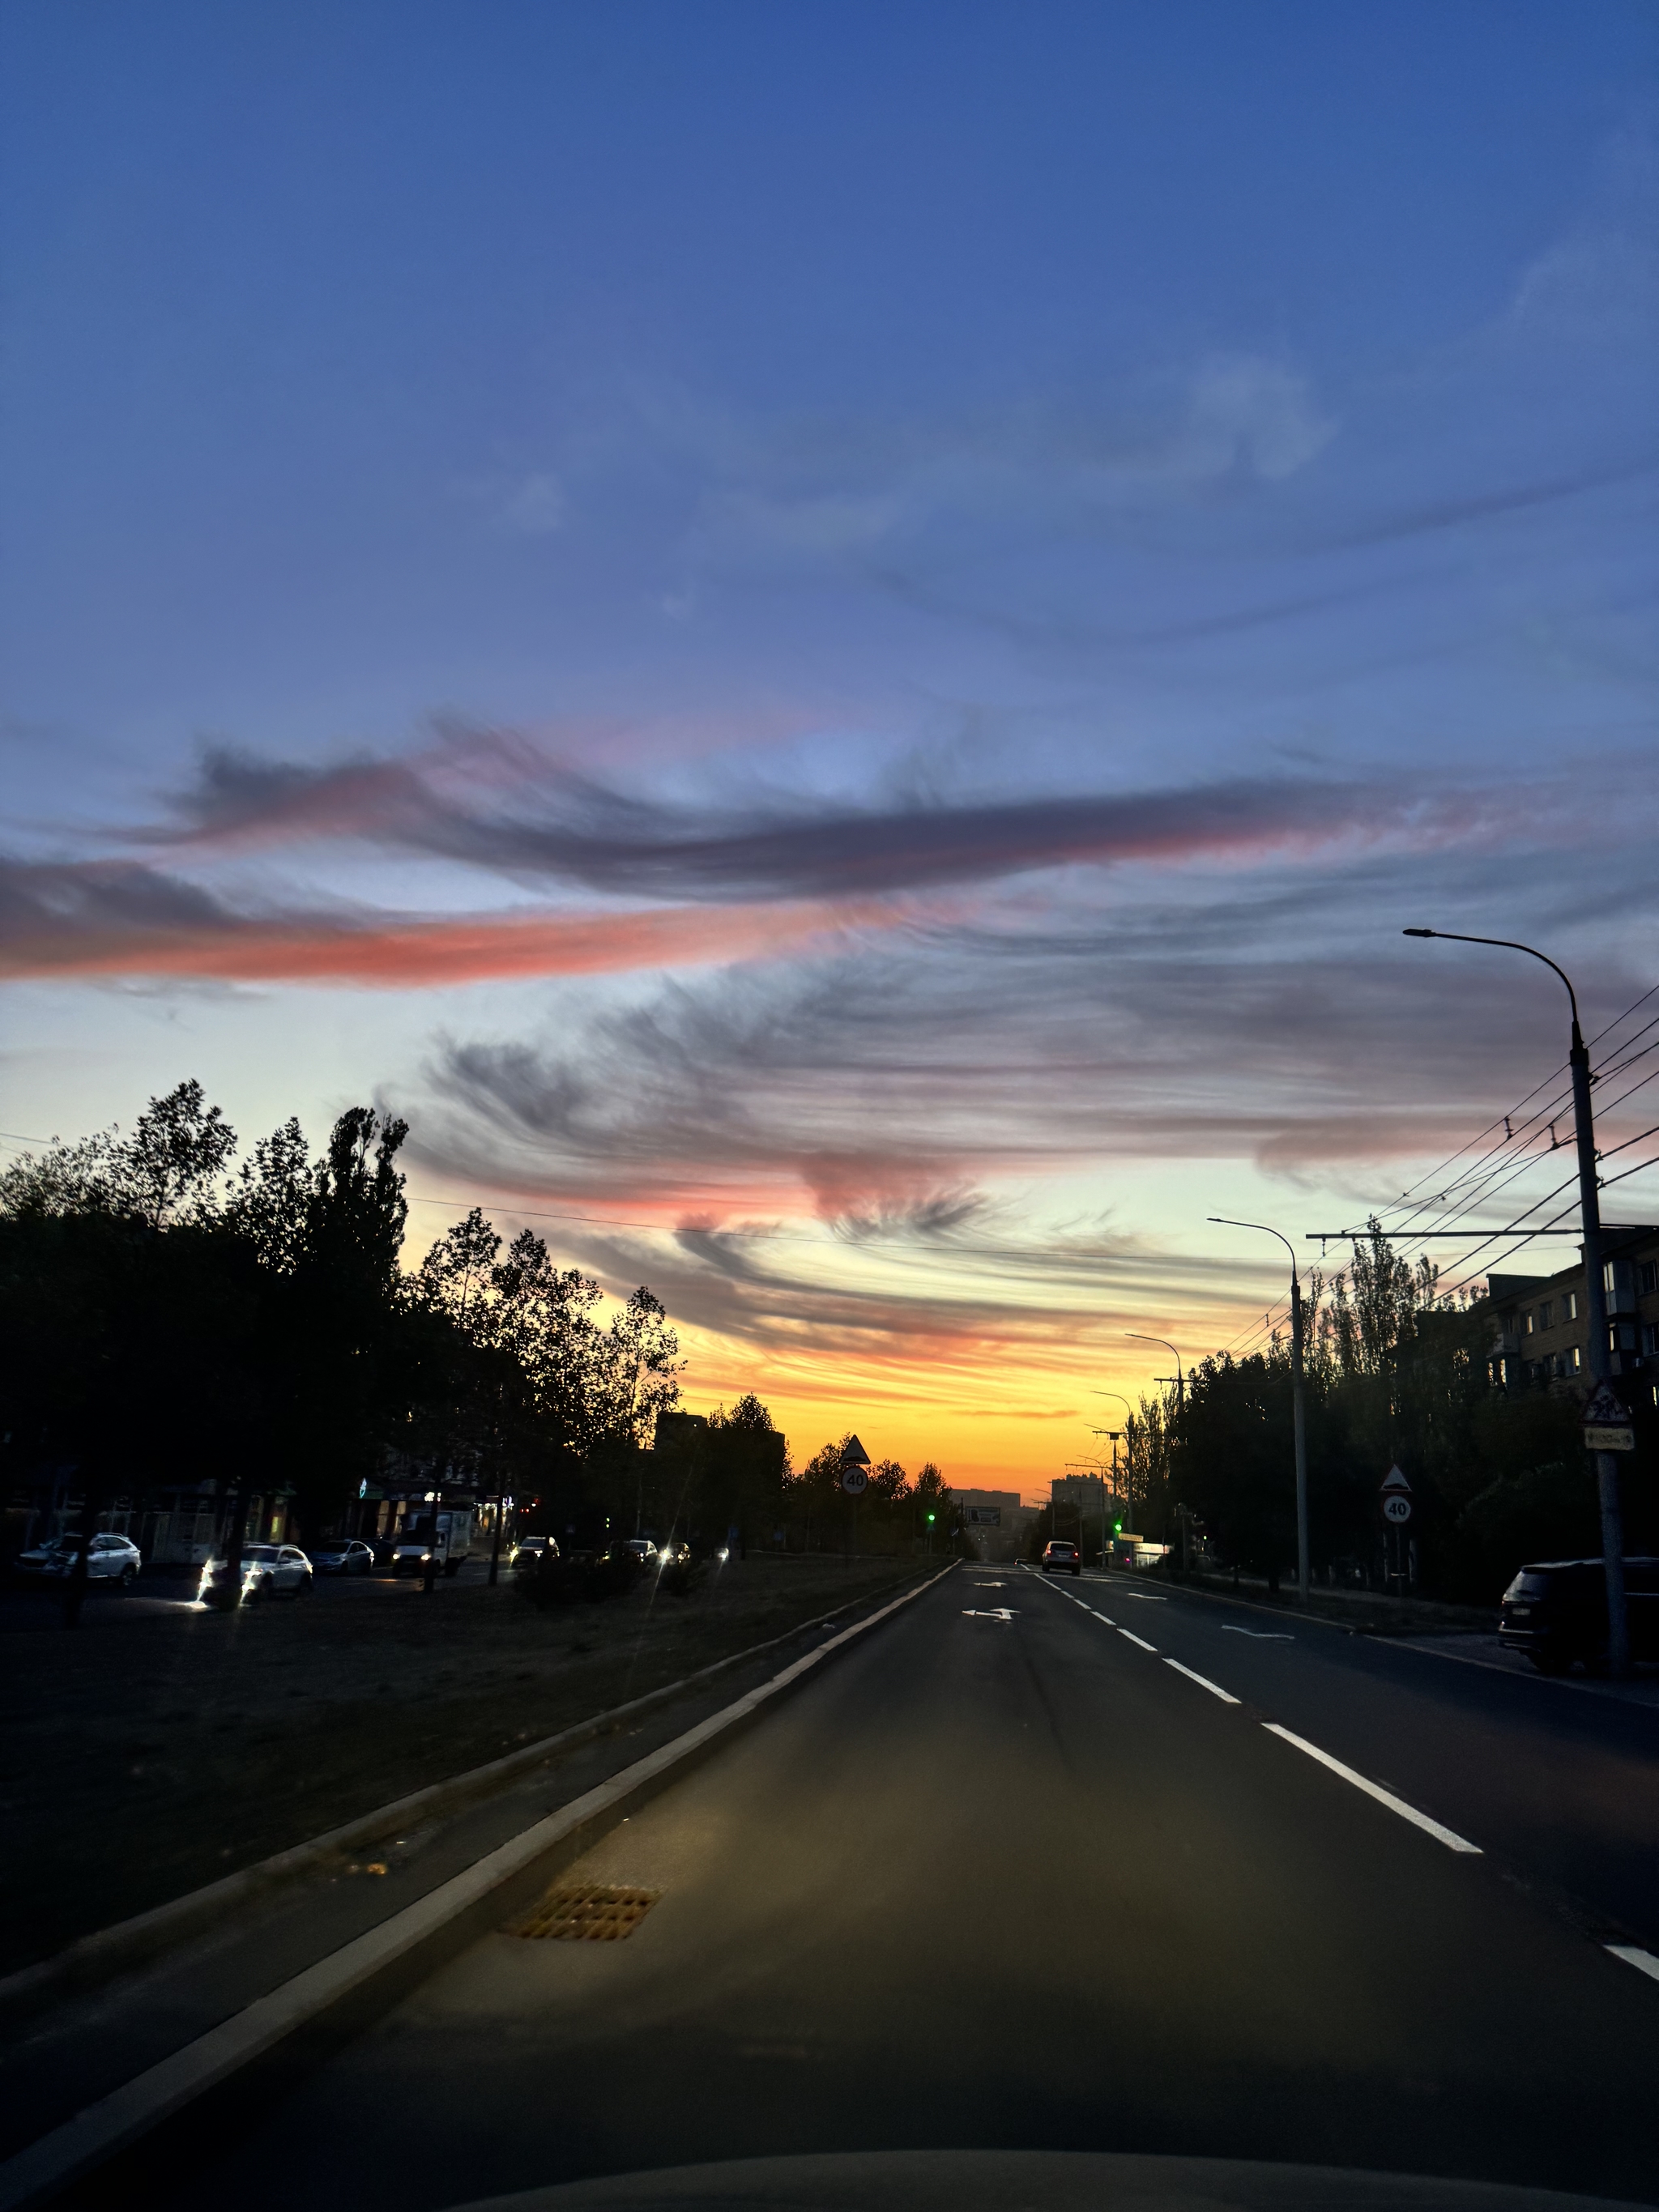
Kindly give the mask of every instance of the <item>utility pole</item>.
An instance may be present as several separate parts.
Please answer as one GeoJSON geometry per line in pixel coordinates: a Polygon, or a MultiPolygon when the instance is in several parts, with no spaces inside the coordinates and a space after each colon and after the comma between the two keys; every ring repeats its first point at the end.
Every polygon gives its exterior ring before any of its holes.
{"type": "Polygon", "coordinates": [[[1305,1604],[1309,1595],[1309,1536],[1305,1420],[1304,1311],[1294,1248],[1280,1232],[1268,1225],[1237,1221],[1220,1217],[1208,1217],[1212,1223],[1249,1229],[1276,1237],[1290,1253],[1291,1267],[1291,1290],[1293,1420],[1297,1544],[1297,1583],[1300,1600],[1305,1604]]]}
{"type": "MultiPolygon", "coordinates": [[[[1601,1257],[1601,1239],[1589,1053],[1582,1036],[1574,988],[1565,971],[1548,956],[1518,942],[1409,927],[1401,933],[1416,938],[1439,938],[1519,951],[1549,966],[1567,989],[1571,1009],[1570,1067],[1573,1102],[1581,1212],[1581,1248],[1586,1282],[1588,1364],[1593,1385],[1607,1381],[1610,1370],[1610,1346],[1601,1257]]],[[[1607,1610],[1609,1673],[1617,1679],[1629,1673],[1629,1647],[1626,1597],[1623,1569],[1623,1528],[1617,1457],[1610,1452],[1593,1453],[1595,1462],[1607,1610]]]]}

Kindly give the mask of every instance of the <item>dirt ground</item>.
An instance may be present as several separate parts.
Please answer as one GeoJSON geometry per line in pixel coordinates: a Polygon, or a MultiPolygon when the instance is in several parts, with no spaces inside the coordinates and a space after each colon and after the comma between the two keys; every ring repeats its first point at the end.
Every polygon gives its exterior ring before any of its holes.
{"type": "Polygon", "coordinates": [[[89,1603],[80,1631],[67,1633],[44,1604],[0,1636],[8,1716],[0,1802],[0,1851],[10,1910],[0,1918],[0,1972],[49,1955],[75,1936],[138,1912],[415,1790],[576,1723],[810,1620],[863,1593],[898,1587],[927,1569],[927,1562],[811,1556],[730,1562],[687,1598],[669,1598],[648,1582],[623,1599],[538,1613],[510,1586],[460,1581],[423,1595],[417,1583],[320,1587],[310,1598],[221,1615],[180,1605],[154,1608],[111,1597],[89,1603]]]}

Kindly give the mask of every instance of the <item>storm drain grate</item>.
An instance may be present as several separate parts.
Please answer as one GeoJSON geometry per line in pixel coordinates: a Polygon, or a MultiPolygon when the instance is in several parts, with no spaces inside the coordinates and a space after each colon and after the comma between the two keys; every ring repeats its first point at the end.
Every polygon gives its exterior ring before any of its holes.
{"type": "Polygon", "coordinates": [[[628,1937],[662,1893],[650,1889],[606,1884],[585,1884],[552,1888],[532,1913],[511,1932],[529,1939],[618,1941],[628,1937]]]}

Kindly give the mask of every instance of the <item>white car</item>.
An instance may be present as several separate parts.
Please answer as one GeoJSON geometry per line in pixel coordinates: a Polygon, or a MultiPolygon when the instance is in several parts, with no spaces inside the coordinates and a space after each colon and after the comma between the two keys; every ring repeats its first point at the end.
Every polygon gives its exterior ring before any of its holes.
{"type": "MultiPolygon", "coordinates": [[[[92,1537],[88,1560],[88,1580],[115,1581],[122,1589],[129,1589],[137,1581],[142,1558],[137,1547],[125,1536],[99,1533],[92,1537]]],[[[71,1572],[79,1547],[78,1538],[59,1538],[22,1553],[15,1562],[18,1572],[32,1579],[66,1580],[71,1572]]]]}
{"type": "MultiPolygon", "coordinates": [[[[242,1582],[239,1602],[253,1603],[280,1594],[296,1598],[310,1588],[313,1574],[308,1557],[296,1547],[264,1544],[245,1545],[242,1553],[242,1582]]],[[[210,1561],[203,1571],[198,1595],[200,1601],[228,1609],[234,1602],[228,1589],[228,1562],[222,1558],[210,1561]]]]}

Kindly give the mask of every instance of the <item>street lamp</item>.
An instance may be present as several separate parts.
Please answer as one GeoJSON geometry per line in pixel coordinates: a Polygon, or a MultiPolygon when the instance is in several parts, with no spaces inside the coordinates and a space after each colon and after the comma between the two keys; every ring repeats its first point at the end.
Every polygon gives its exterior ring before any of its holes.
{"type": "Polygon", "coordinates": [[[1207,1217],[1212,1224],[1240,1227],[1270,1235],[1285,1245],[1291,1256],[1291,1286],[1294,1445],[1297,1539],[1297,1579],[1299,1597],[1305,1604],[1309,1595],[1309,1547],[1304,1358],[1304,1312],[1294,1249],[1282,1233],[1265,1224],[1244,1223],[1221,1217],[1207,1217]]]}
{"type": "Polygon", "coordinates": [[[1134,1340],[1156,1342],[1170,1350],[1176,1359],[1178,1403],[1184,1405],[1184,1372],[1178,1350],[1170,1340],[1138,1332],[1127,1332],[1127,1336],[1134,1340]]]}
{"type": "MultiPolygon", "coordinates": [[[[1128,1509],[1133,1527],[1134,1501],[1133,1497],[1133,1455],[1135,1428],[1134,1408],[1121,1393],[1108,1389],[1096,1389],[1091,1394],[1115,1397],[1125,1407],[1127,1418],[1125,1437],[1124,1477],[1124,1501],[1128,1509]]],[[[1115,1446],[1114,1458],[1115,1466],[1115,1446]]]]}
{"type": "MultiPolygon", "coordinates": [[[[1575,1121],[1581,1213],[1581,1247],[1586,1281],[1589,1366],[1593,1384],[1605,1382],[1609,1374],[1609,1335],[1601,1251],[1601,1241],[1589,1053],[1582,1036],[1574,988],[1565,971],[1549,957],[1521,943],[1421,928],[1406,928],[1401,933],[1415,938],[1441,938],[1518,951],[1540,961],[1555,973],[1568,992],[1571,1015],[1569,1061],[1575,1121]]],[[[1623,1566],[1623,1536],[1617,1460],[1612,1453],[1595,1453],[1608,1621],[1608,1667],[1615,1678],[1627,1674],[1629,1654],[1626,1602],[1623,1566]]]]}

